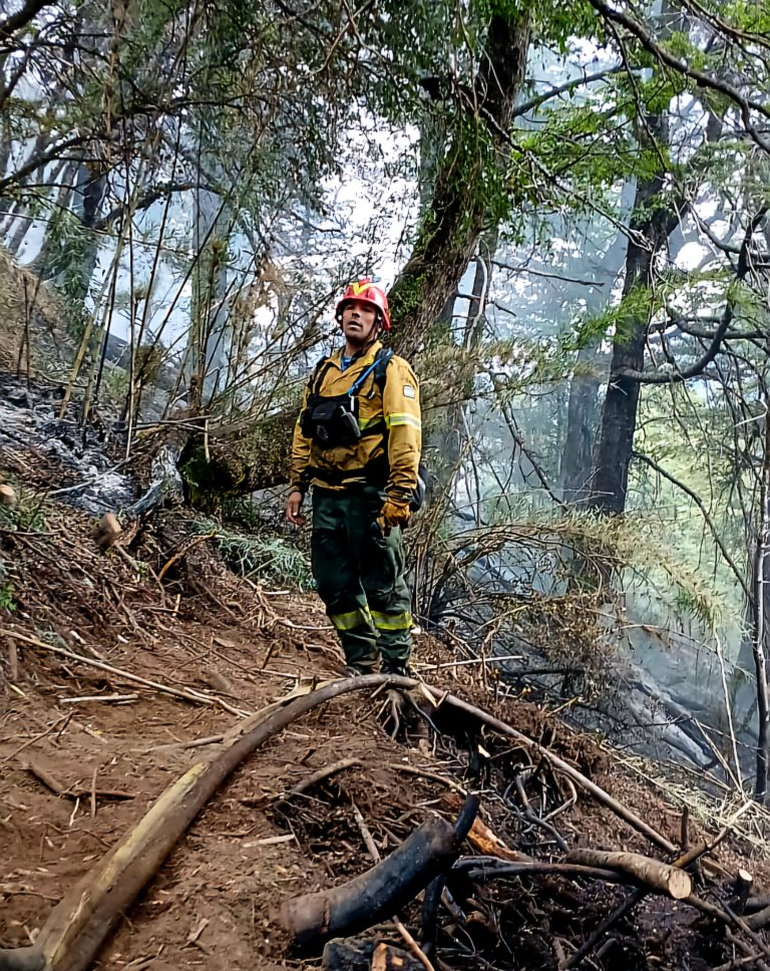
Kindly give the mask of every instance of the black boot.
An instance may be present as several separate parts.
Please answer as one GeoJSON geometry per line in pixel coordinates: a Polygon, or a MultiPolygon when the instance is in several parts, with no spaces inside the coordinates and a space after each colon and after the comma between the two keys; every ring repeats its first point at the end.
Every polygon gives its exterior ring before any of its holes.
{"type": "Polygon", "coordinates": [[[392,661],[384,660],[380,671],[384,674],[389,674],[411,678],[415,677],[414,672],[409,668],[408,661],[392,661]]]}

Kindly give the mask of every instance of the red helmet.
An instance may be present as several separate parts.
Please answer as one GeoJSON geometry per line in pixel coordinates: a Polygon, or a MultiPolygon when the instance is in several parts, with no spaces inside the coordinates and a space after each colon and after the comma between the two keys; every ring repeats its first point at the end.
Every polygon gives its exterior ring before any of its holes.
{"type": "Polygon", "coordinates": [[[373,306],[378,312],[379,319],[385,331],[391,330],[391,324],[386,293],[369,279],[363,279],[349,284],[336,306],[335,315],[336,321],[341,321],[344,307],[347,302],[354,300],[361,300],[373,306]]]}

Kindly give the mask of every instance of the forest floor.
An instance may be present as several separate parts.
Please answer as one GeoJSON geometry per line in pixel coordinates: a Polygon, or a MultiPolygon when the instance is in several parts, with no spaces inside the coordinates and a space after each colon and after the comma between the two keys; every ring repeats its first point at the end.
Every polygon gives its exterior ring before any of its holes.
{"type": "MultiPolygon", "coordinates": [[[[190,512],[168,510],[103,554],[92,539],[93,518],[44,496],[70,483],[52,458],[21,449],[0,451],[0,479],[22,485],[20,503],[0,523],[0,675],[0,948],[27,946],[66,891],[144,815],[167,786],[197,760],[218,754],[222,738],[250,714],[339,676],[343,660],[316,596],[262,586],[233,575],[223,564],[211,538],[192,533],[190,512]]],[[[318,966],[320,957],[292,954],[276,931],[274,906],[303,892],[338,885],[372,866],[364,837],[370,833],[383,857],[432,814],[454,819],[464,791],[475,788],[481,795],[481,820],[510,850],[545,862],[562,859],[564,845],[666,856],[601,799],[566,778],[547,757],[440,705],[425,720],[411,708],[395,738],[389,734],[383,692],[356,692],[321,706],[268,741],[245,761],[209,801],[103,948],[94,968],[225,971],[318,966]],[[342,759],[346,766],[296,795],[289,790],[342,759]]],[[[435,968],[561,969],[619,903],[638,891],[626,884],[549,873],[451,882],[451,912],[440,909],[435,968]]],[[[742,867],[754,875],[753,897],[770,892],[770,867],[760,851],[734,829],[709,855],[696,894],[720,914],[657,894],[647,894],[597,942],[580,967],[701,969],[768,966],[770,950],[765,938],[728,913],[732,876],[742,867]]],[[[424,634],[417,634],[415,660],[425,681],[483,708],[567,762],[676,847],[716,837],[719,820],[683,821],[683,809],[639,773],[624,766],[599,739],[575,734],[555,716],[506,691],[491,671],[424,634]]],[[[403,922],[420,939],[420,908],[416,902],[402,911],[403,922]]],[[[392,922],[369,931],[371,939],[403,943],[392,922]]],[[[726,795],[724,816],[742,803],[726,795]]],[[[752,824],[758,833],[765,816],[758,810],[752,824]]],[[[479,855],[479,846],[464,845],[463,855],[479,855]]]]}

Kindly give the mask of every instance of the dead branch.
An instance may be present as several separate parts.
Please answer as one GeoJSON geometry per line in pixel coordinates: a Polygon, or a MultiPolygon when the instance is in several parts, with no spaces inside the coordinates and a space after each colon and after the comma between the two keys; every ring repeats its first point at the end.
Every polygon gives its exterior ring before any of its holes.
{"type": "Polygon", "coordinates": [[[617,870],[649,888],[667,894],[678,901],[687,897],[692,893],[692,881],[689,875],[683,870],[637,853],[625,852],[610,852],[584,848],[574,848],[566,855],[566,862],[595,867],[617,870]]]}
{"type": "Polygon", "coordinates": [[[452,870],[460,870],[473,880],[481,880],[513,876],[555,875],[572,876],[580,876],[612,883],[629,883],[628,877],[620,871],[580,864],[538,861],[505,862],[491,857],[466,857],[457,862],[452,870]]]}
{"type": "Polygon", "coordinates": [[[701,912],[721,922],[728,927],[735,928],[747,936],[762,953],[765,958],[770,958],[770,948],[747,920],[734,914],[730,910],[726,910],[695,895],[691,895],[684,901],[701,912]]]}
{"type": "MultiPolygon", "coordinates": [[[[279,805],[287,802],[293,797],[300,794],[319,782],[333,775],[352,767],[361,765],[360,759],[354,758],[346,758],[319,769],[304,778],[287,792],[276,798],[275,802],[279,805]]],[[[257,800],[242,800],[243,803],[248,805],[259,801],[257,800]]]]}
{"type": "Polygon", "coordinates": [[[524,785],[524,781],[521,773],[516,773],[514,780],[517,792],[525,818],[534,825],[542,828],[552,835],[560,849],[564,852],[567,852],[569,848],[566,841],[553,824],[543,819],[535,813],[529,801],[524,785]]]}
{"type": "Polygon", "coordinates": [[[433,694],[439,704],[448,704],[471,715],[499,733],[515,739],[524,747],[547,759],[552,765],[569,777],[638,832],[642,834],[655,844],[671,853],[677,853],[677,847],[668,839],[658,832],[567,762],[511,726],[489,714],[482,709],[455,696],[430,686],[425,687],[433,694]]]}
{"type": "Polygon", "coordinates": [[[15,684],[19,678],[18,653],[14,638],[7,638],[8,669],[8,678],[11,683],[15,684]]]}
{"type": "Polygon", "coordinates": [[[122,679],[150,687],[155,690],[201,704],[217,705],[227,711],[240,717],[248,713],[234,707],[218,697],[191,689],[180,689],[143,678],[128,671],[113,666],[98,660],[80,655],[67,649],[48,644],[36,638],[24,635],[16,631],[0,630],[0,633],[49,652],[67,657],[80,663],[106,671],[122,679]]]}
{"type": "MultiPolygon", "coordinates": [[[[530,861],[531,857],[519,851],[509,848],[477,815],[466,837],[477,852],[485,856],[489,856],[508,861],[515,862],[530,861]]],[[[461,806],[459,798],[453,793],[448,793],[441,799],[441,804],[456,812],[461,806]]]]}
{"type": "Polygon", "coordinates": [[[388,768],[410,774],[419,776],[439,782],[460,793],[466,795],[466,789],[454,780],[448,777],[419,766],[414,766],[405,762],[403,763],[389,763],[388,768]]]}
{"type": "MultiPolygon", "coordinates": [[[[427,971],[435,971],[433,965],[400,919],[396,916],[393,920],[395,926],[410,952],[427,971]]],[[[360,810],[353,800],[351,805],[355,819],[369,854],[375,864],[381,863],[381,855],[368,826],[360,810]]],[[[379,967],[388,968],[387,959],[377,964],[377,955],[380,949],[388,946],[380,944],[375,951],[372,962],[372,968],[379,967]]]]}
{"type": "Polygon", "coordinates": [[[22,767],[58,796],[74,800],[90,796],[123,800],[130,800],[136,797],[135,793],[119,790],[95,789],[91,786],[85,787],[81,786],[77,787],[65,786],[46,768],[35,761],[31,759],[24,763],[22,767]]]}
{"type": "Polygon", "coordinates": [[[231,744],[208,761],[199,761],[167,788],[147,813],[64,897],[45,922],[33,949],[0,950],[0,971],[34,971],[45,966],[47,971],[87,971],[115,924],[157,872],[160,866],[198,813],[238,765],[270,737],[321,704],[346,693],[374,688],[392,682],[411,688],[413,680],[385,675],[370,675],[365,677],[334,681],[294,700],[279,710],[273,710],[248,732],[232,739],[231,744]],[[42,962],[33,963],[37,954],[42,962]]]}

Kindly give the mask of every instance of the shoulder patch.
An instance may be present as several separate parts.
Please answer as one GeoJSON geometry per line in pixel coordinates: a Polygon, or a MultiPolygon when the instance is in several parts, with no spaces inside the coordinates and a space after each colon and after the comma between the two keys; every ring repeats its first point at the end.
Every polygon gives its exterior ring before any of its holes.
{"type": "Polygon", "coordinates": [[[403,391],[404,397],[415,399],[416,395],[415,389],[409,385],[403,385],[403,391]]]}

